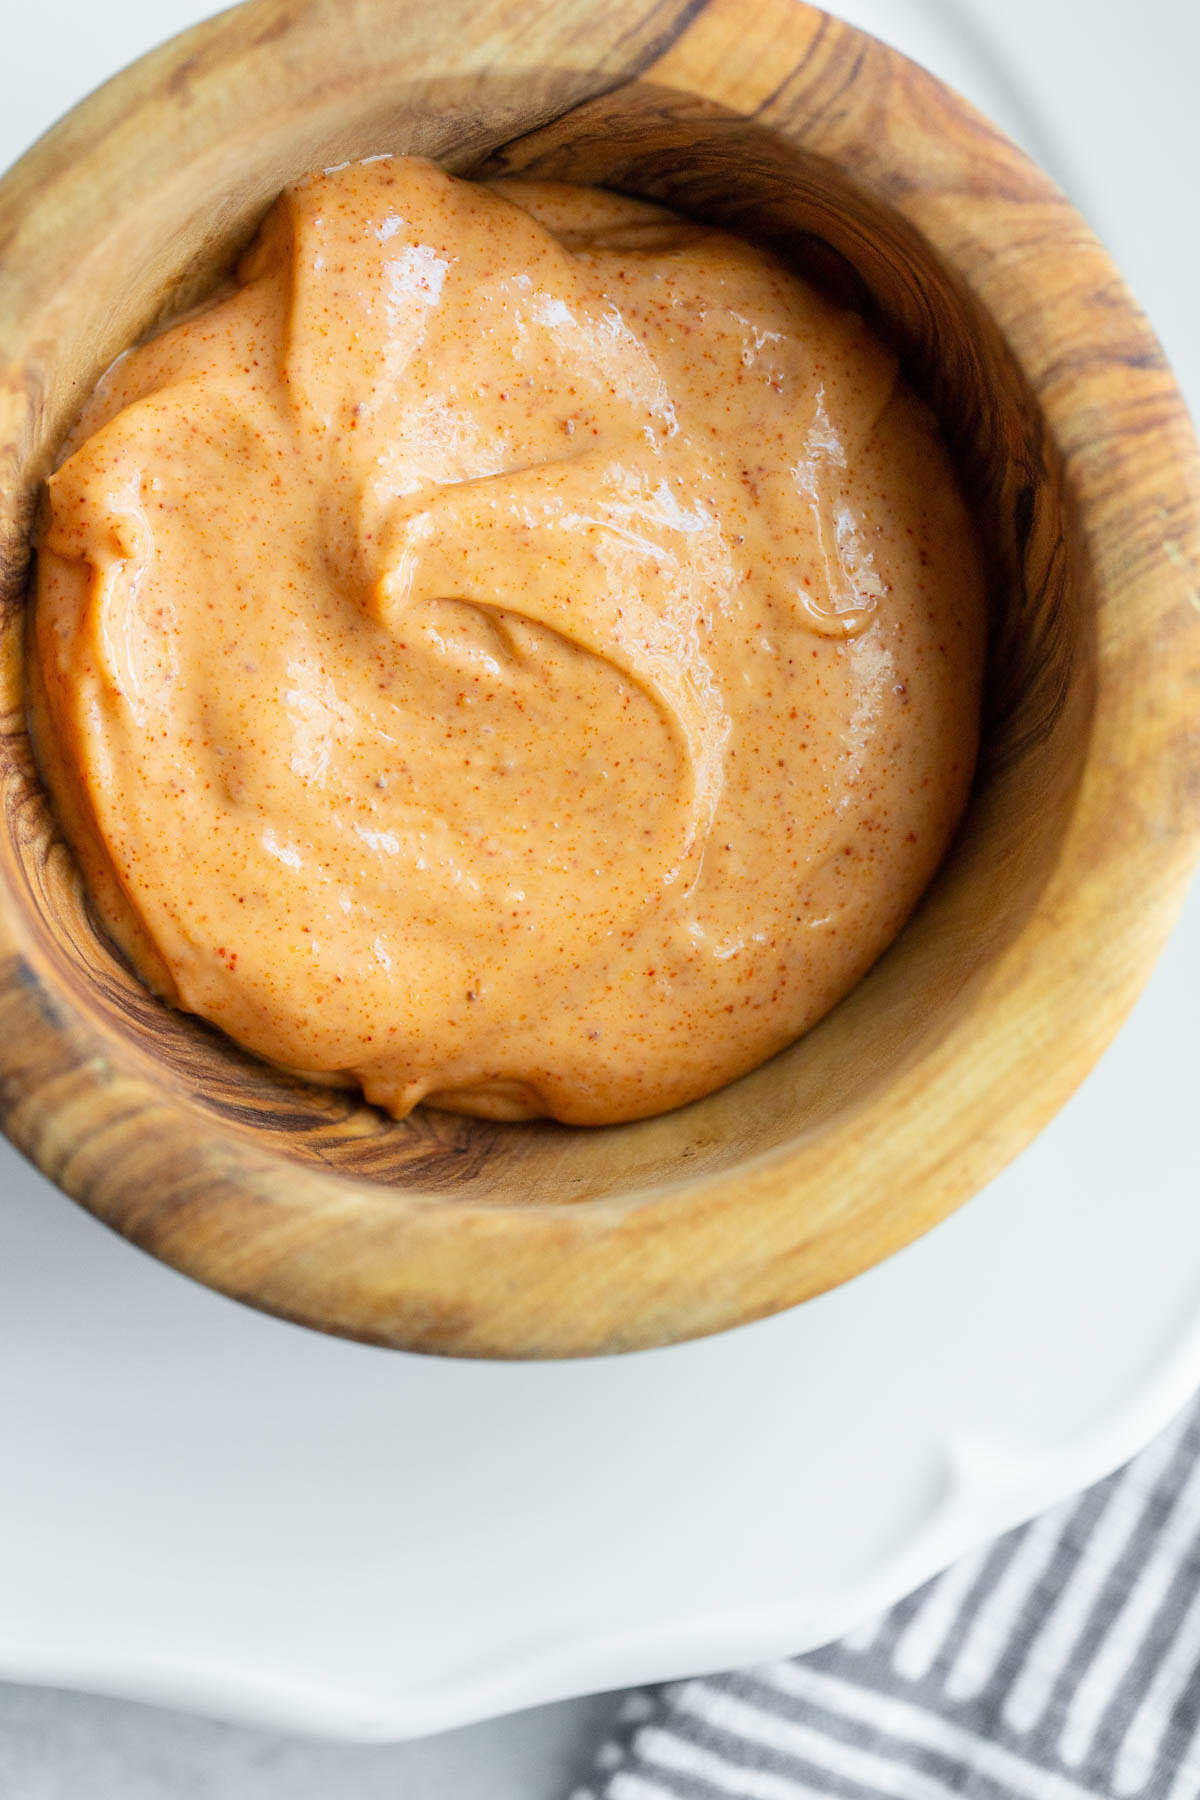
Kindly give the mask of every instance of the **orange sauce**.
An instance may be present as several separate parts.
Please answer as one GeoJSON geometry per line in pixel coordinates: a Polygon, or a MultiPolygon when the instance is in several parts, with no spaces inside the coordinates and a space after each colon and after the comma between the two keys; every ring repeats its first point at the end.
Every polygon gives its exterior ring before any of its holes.
{"type": "Polygon", "coordinates": [[[976,749],[985,608],[974,534],[937,429],[873,334],[756,247],[643,204],[590,190],[510,182],[490,188],[454,180],[422,161],[381,158],[303,180],[277,202],[229,291],[115,364],[90,400],[49,489],[36,599],[38,750],[103,923],[155,989],[271,1061],[327,1079],[349,1079],[399,1117],[420,1100],[479,1114],[596,1124],[654,1114],[710,1091],[775,1053],[823,1014],[893,939],[942,856],[967,795],[976,749]]]}

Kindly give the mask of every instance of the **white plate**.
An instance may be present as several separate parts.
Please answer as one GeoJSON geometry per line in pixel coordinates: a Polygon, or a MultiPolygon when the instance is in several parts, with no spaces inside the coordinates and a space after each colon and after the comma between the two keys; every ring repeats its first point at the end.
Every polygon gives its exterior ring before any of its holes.
{"type": "MultiPolygon", "coordinates": [[[[966,1549],[1103,1473],[1146,1441],[1200,1379],[1200,1141],[1193,1116],[1200,999],[1200,896],[1125,1032],[1083,1091],[1016,1166],[932,1235],[845,1288],[780,1318],[692,1346],[587,1364],[496,1366],[427,1361],[319,1337],[239,1308],[128,1249],[0,1146],[0,1676],[129,1694],[255,1721],[366,1738],[412,1735],[545,1699],[796,1651],[841,1632],[966,1549]]],[[[1183,71],[1200,57],[1200,19],[1165,0],[1142,0],[1142,118],[1123,100],[1120,157],[1107,123],[1131,50],[1116,10],[1083,0],[1013,1],[990,49],[969,26],[989,11],[879,0],[842,10],[900,40],[970,90],[1071,183],[1145,291],[1193,392],[1198,358],[1181,334],[1200,268],[1181,183],[1158,182],[1156,200],[1175,235],[1156,252],[1153,179],[1174,133],[1190,132],[1190,167],[1200,165],[1200,125],[1185,103],[1183,71]],[[1042,131],[1055,70],[1071,70],[1071,110],[1042,131]]],[[[205,8],[130,0],[102,7],[0,0],[4,31],[26,44],[0,71],[11,150],[113,63],[205,8]],[[106,30],[90,47],[79,21],[99,14],[106,30]]]]}

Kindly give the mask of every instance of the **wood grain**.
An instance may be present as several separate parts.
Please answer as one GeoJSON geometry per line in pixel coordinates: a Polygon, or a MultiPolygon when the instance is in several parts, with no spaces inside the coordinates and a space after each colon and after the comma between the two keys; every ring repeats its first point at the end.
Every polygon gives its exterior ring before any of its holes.
{"type": "Polygon", "coordinates": [[[788,1306],[866,1267],[945,1216],[1020,1150],[1086,1074],[1139,991],[1174,917],[1200,838],[1200,479],[1191,428],[1154,339],[1101,247],[1045,177],[964,103],[894,52],[794,0],[457,0],[421,9],[383,0],[254,0],[158,50],[77,109],[0,183],[0,1124],[48,1175],[131,1241],[228,1293],[285,1316],[373,1341],[456,1355],[551,1356],[630,1348],[705,1333],[788,1306]],[[98,933],[35,774],[25,726],[24,644],[28,537],[39,486],[82,399],[111,356],[217,281],[285,181],[311,168],[383,150],[421,151],[460,171],[524,171],[623,187],[759,236],[866,308],[901,345],[912,381],[931,398],[956,449],[990,547],[993,615],[985,752],[969,816],[942,874],[903,937],[831,1016],[792,1049],[725,1091],[668,1117],[605,1130],[493,1125],[424,1112],[396,1125],[352,1097],[291,1082],[150,997],[98,933]]]}

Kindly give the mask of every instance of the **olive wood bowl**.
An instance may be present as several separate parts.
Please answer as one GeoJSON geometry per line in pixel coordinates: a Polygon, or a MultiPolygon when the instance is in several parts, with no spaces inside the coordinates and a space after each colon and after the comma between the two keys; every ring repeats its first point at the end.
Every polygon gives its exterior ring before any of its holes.
{"type": "Polygon", "coordinates": [[[1046,177],[962,100],[888,47],[792,0],[253,0],[168,43],[94,94],[37,144],[0,186],[0,1125],[69,1194],[137,1245],[225,1293],[291,1319],[381,1344],[480,1357],[560,1356],[640,1347],[712,1332],[793,1304],[872,1265],[943,1218],[1028,1144],[1100,1055],[1144,982],[1177,911],[1200,834],[1200,485],[1192,429],[1155,339],[1100,245],[1046,177]],[[900,939],[824,1022],[765,1066],[705,1100],[658,1119],[606,1129],[493,1124],[422,1111],[396,1124],[354,1097],[290,1080],[149,995],[99,932],[38,780],[25,724],[23,665],[31,525],[40,484],[91,385],[114,355],[215,285],[285,182],[315,168],[383,151],[422,153],[458,172],[519,172],[612,185],[751,233],[861,307],[891,335],[953,444],[986,541],[993,607],[983,752],[969,813],[941,873],[900,939]]]}

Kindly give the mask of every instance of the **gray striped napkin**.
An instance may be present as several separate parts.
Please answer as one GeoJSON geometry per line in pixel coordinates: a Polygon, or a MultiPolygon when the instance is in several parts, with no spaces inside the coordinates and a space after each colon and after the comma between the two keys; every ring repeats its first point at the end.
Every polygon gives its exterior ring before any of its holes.
{"type": "Polygon", "coordinates": [[[624,1736],[601,1746],[593,1787],[577,1790],[572,1800],[912,1800],[1196,1800],[1200,1793],[1200,1405],[1199,1400],[1137,1459],[1095,1487],[956,1564],[880,1618],[834,1645],[793,1660],[628,1696],[622,1713],[624,1736]]]}

